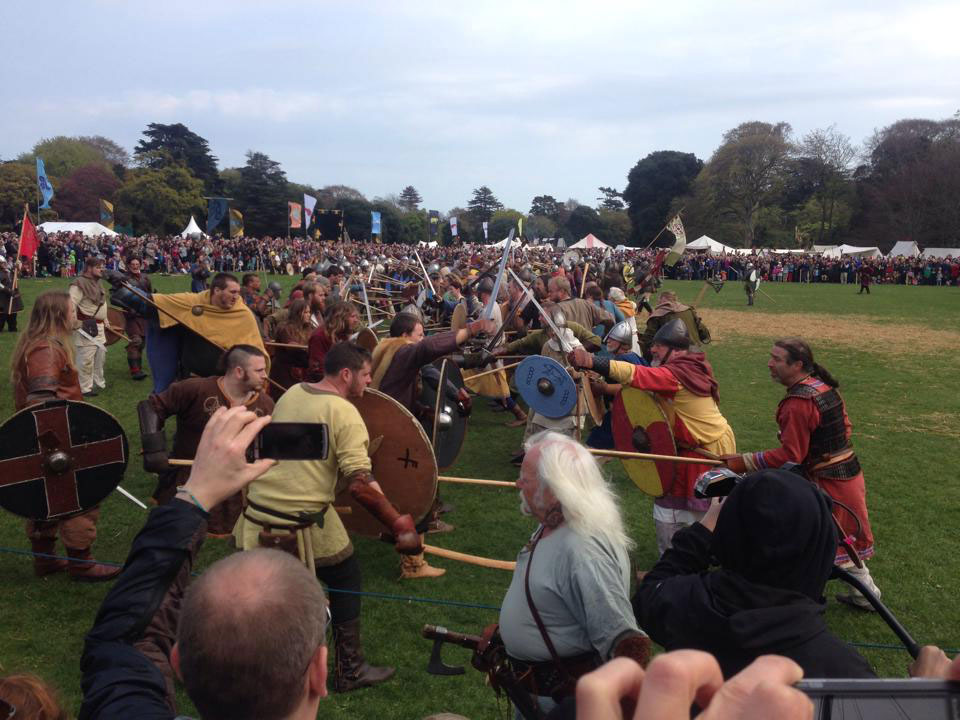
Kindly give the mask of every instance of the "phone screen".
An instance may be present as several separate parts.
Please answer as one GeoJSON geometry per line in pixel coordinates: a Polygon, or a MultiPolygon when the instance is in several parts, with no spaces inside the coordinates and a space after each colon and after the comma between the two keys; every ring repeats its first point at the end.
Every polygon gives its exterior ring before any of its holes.
{"type": "Polygon", "coordinates": [[[265,458],[281,460],[325,460],[328,453],[328,427],[324,423],[274,422],[265,426],[256,439],[252,447],[254,459],[265,458]]]}
{"type": "Polygon", "coordinates": [[[799,682],[796,687],[806,693],[815,704],[814,718],[858,720],[960,720],[960,684],[928,679],[911,679],[823,680],[811,679],[799,682]]]}

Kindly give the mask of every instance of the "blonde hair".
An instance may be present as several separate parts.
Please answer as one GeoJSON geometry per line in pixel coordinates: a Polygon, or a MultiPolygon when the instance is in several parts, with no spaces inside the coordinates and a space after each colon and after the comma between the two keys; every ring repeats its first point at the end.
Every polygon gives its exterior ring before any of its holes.
{"type": "Polygon", "coordinates": [[[39,295],[34,302],[27,328],[20,333],[11,356],[11,380],[15,388],[21,378],[21,370],[29,353],[37,344],[45,341],[57,343],[66,354],[69,365],[74,366],[74,346],[71,340],[73,328],[68,326],[68,322],[71,299],[65,291],[48,291],[39,295]]]}

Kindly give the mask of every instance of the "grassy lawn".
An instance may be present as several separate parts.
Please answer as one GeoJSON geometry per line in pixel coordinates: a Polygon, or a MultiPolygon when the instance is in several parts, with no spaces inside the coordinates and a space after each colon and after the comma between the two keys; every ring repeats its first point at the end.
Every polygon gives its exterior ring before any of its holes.
{"type": "MultiPolygon", "coordinates": [[[[801,333],[813,346],[817,359],[840,380],[865,476],[877,554],[870,567],[888,605],[919,642],[960,648],[960,562],[954,552],[960,516],[960,480],[950,461],[960,447],[960,400],[957,395],[960,340],[960,290],[951,288],[873,286],[871,295],[858,295],[854,285],[763,285],[755,306],[748,309],[740,283],[728,283],[718,295],[708,288],[701,305],[715,341],[707,349],[720,385],[721,409],[735,430],[740,450],[760,450],[776,444],[775,409],[784,389],[770,381],[765,362],[773,339],[801,333]]],[[[498,718],[497,701],[478,673],[469,668],[469,651],[452,647],[444,649],[447,663],[468,665],[464,676],[436,677],[424,672],[431,644],[418,635],[424,622],[473,633],[497,619],[497,611],[448,603],[498,606],[510,579],[509,573],[437,559],[430,563],[449,569],[442,579],[400,582],[397,556],[385,544],[359,539],[356,544],[363,568],[365,591],[400,597],[367,597],[363,603],[364,643],[369,661],[398,666],[397,679],[377,688],[328,698],[321,706],[324,718],[417,718],[440,711],[458,712],[471,718],[498,718]]],[[[71,583],[64,575],[37,580],[28,557],[7,551],[28,549],[21,519],[0,511],[0,672],[31,671],[57,686],[72,711],[80,707],[79,660],[83,638],[108,587],[71,583]]],[[[515,491],[444,484],[441,495],[456,508],[446,519],[457,527],[454,533],[430,536],[430,543],[492,558],[513,559],[534,527],[520,512],[515,491]]],[[[522,430],[505,428],[505,415],[491,413],[483,400],[476,402],[467,442],[452,475],[511,480],[517,475],[507,458],[520,441],[522,430]]],[[[122,342],[107,352],[107,392],[92,400],[116,416],[127,430],[132,454],[140,451],[135,405],[150,392],[150,383],[129,380],[122,342]]],[[[116,493],[103,502],[96,557],[120,562],[145,518],[144,512],[116,493]]],[[[616,461],[605,466],[618,489],[636,546],[635,565],[647,568],[657,559],[650,499],[635,490],[616,461]]],[[[843,639],[868,645],[896,645],[896,639],[878,617],[837,605],[829,588],[828,623],[843,639]]],[[[866,647],[862,650],[881,675],[903,676],[909,657],[904,650],[866,647]]],[[[155,484],[135,459],[128,468],[123,487],[144,500],[155,484]]],[[[26,280],[22,286],[28,309],[38,292],[67,286],[65,280],[26,280]]],[[[201,569],[230,551],[224,541],[210,540],[198,558],[201,569]]],[[[668,282],[684,302],[692,302],[701,289],[701,282],[668,282]]],[[[168,292],[188,290],[188,278],[153,278],[157,289],[168,292]]],[[[15,336],[0,333],[0,365],[6,370],[15,336]]],[[[0,418],[12,415],[14,402],[9,388],[0,398],[0,418]]],[[[184,695],[181,712],[193,711],[184,695]]],[[[293,278],[279,278],[289,288],[293,278]]]]}

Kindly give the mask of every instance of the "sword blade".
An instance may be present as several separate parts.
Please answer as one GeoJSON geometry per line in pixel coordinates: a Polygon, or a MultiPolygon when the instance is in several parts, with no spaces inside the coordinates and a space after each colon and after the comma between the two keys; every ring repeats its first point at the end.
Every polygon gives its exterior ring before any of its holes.
{"type": "Polygon", "coordinates": [[[554,334],[564,353],[572,352],[572,349],[566,341],[563,335],[540,304],[536,299],[532,291],[522,281],[512,268],[508,268],[510,273],[514,280],[520,287],[524,289],[526,295],[538,310],[554,334]]]}
{"type": "Polygon", "coordinates": [[[149,509],[147,506],[134,496],[119,485],[116,488],[116,490],[140,507],[145,510],[149,509]]]}
{"type": "Polygon", "coordinates": [[[510,253],[512,249],[512,243],[515,233],[515,229],[511,228],[500,262],[498,273],[494,283],[493,291],[483,314],[484,319],[491,319],[494,305],[497,301],[500,287],[510,253]]]}

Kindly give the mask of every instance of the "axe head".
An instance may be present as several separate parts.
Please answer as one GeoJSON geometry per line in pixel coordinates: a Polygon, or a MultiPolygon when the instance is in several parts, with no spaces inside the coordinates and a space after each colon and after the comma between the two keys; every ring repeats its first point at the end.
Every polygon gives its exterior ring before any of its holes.
{"type": "Polygon", "coordinates": [[[466,669],[462,666],[453,666],[445,664],[442,658],[442,650],[443,640],[440,638],[435,638],[433,644],[430,657],[426,671],[431,674],[445,676],[464,674],[466,669]]]}

